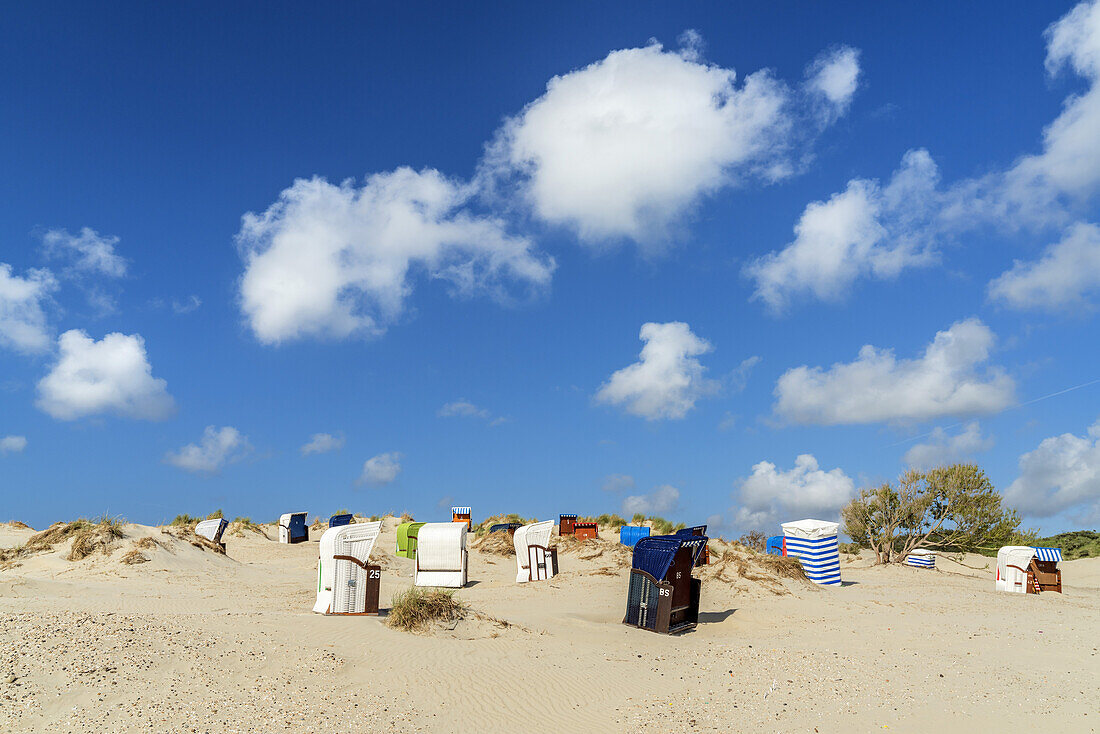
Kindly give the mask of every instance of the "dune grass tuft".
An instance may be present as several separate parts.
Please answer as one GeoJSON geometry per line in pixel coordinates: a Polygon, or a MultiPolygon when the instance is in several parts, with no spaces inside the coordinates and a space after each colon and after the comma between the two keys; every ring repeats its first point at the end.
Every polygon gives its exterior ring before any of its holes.
{"type": "Polygon", "coordinates": [[[131,550],[121,558],[122,563],[128,565],[135,565],[147,562],[151,559],[141,553],[141,551],[135,548],[131,550]]]}
{"type": "Polygon", "coordinates": [[[435,624],[454,621],[464,618],[468,610],[465,604],[454,598],[454,593],[437,589],[425,589],[417,587],[412,587],[403,592],[399,592],[393,596],[392,606],[386,619],[387,626],[411,632],[425,632],[435,624]]]}
{"type": "Polygon", "coordinates": [[[512,533],[501,531],[482,536],[475,539],[471,544],[472,547],[483,553],[508,557],[509,556],[515,556],[515,550],[514,539],[512,533]]]}

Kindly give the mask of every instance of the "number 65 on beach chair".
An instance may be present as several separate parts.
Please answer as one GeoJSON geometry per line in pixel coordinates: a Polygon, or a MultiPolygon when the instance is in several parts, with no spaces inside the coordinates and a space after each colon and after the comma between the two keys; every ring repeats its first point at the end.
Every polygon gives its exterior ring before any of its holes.
{"type": "Polygon", "coordinates": [[[517,563],[517,582],[521,583],[552,578],[557,572],[557,550],[548,547],[554,524],[551,520],[520,526],[513,537],[517,563]]]}
{"type": "Polygon", "coordinates": [[[369,565],[369,557],[381,528],[381,521],[341,526],[329,529],[323,534],[319,544],[318,581],[317,597],[313,612],[329,615],[365,615],[378,613],[381,566],[369,565]]]}

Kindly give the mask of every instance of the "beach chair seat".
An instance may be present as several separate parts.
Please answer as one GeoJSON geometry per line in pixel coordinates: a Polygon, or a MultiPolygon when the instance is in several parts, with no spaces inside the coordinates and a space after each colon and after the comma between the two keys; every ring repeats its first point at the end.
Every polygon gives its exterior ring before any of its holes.
{"type": "Polygon", "coordinates": [[[557,572],[557,550],[548,547],[554,524],[551,519],[522,526],[516,530],[513,539],[516,554],[517,568],[517,582],[521,583],[552,578],[557,572]]]}
{"type": "Polygon", "coordinates": [[[415,560],[416,562],[414,582],[416,586],[459,588],[466,586],[468,557],[467,544],[468,525],[464,522],[428,523],[419,528],[415,560]]]}
{"type": "Polygon", "coordinates": [[[369,564],[369,558],[381,529],[381,521],[345,525],[327,529],[321,538],[319,549],[317,597],[313,612],[331,615],[361,615],[378,613],[379,593],[381,570],[379,566],[369,564]]]}

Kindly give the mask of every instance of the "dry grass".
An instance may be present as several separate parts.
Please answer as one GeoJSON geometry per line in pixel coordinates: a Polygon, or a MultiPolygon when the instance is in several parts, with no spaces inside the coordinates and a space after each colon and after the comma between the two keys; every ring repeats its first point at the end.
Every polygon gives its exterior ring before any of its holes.
{"type": "Polygon", "coordinates": [[[600,559],[604,562],[612,564],[612,567],[629,568],[632,561],[632,550],[619,543],[603,537],[585,540],[566,535],[551,539],[553,545],[562,553],[576,554],[580,560],[588,561],[600,559]]]}
{"type": "Polygon", "coordinates": [[[128,565],[135,565],[147,562],[151,559],[144,555],[136,548],[130,551],[121,558],[121,563],[128,565]]]}
{"type": "Polygon", "coordinates": [[[70,551],[66,558],[70,561],[79,561],[99,551],[108,556],[116,541],[124,536],[122,529],[124,519],[104,516],[93,520],[81,519],[69,522],[59,522],[30,537],[26,544],[17,549],[9,549],[8,558],[0,558],[0,561],[10,561],[15,557],[51,551],[56,544],[71,541],[70,551]]]}
{"type": "Polygon", "coordinates": [[[471,547],[485,554],[504,556],[504,557],[515,556],[515,549],[513,536],[509,533],[505,531],[501,531],[482,536],[477,538],[471,542],[471,547]]]}
{"type": "Polygon", "coordinates": [[[15,520],[11,520],[6,523],[7,526],[16,529],[25,529],[34,530],[30,526],[25,523],[15,520]]]}
{"type": "Polygon", "coordinates": [[[161,546],[154,538],[148,536],[144,536],[134,541],[133,545],[138,548],[151,550],[161,546]]]}
{"type": "Polygon", "coordinates": [[[236,517],[229,525],[227,532],[231,535],[238,537],[244,537],[245,531],[249,531],[258,534],[262,535],[266,538],[270,539],[266,532],[261,525],[255,523],[248,517],[236,517]]]}
{"type": "Polygon", "coordinates": [[[161,532],[175,538],[189,543],[194,546],[204,550],[208,550],[216,554],[225,555],[225,550],[222,546],[196,534],[193,526],[180,526],[175,524],[161,527],[161,532]]]}
{"type": "Polygon", "coordinates": [[[710,564],[698,569],[700,577],[730,584],[737,584],[743,581],[752,583],[776,595],[785,595],[791,593],[783,582],[784,579],[800,581],[812,588],[813,584],[809,581],[797,559],[792,557],[783,557],[757,553],[735,542],[726,551],[710,553],[710,564]]]}
{"type": "Polygon", "coordinates": [[[435,625],[460,620],[466,616],[468,609],[463,603],[454,598],[453,593],[436,589],[426,589],[411,587],[405,591],[395,594],[392,600],[392,606],[386,619],[387,626],[411,632],[425,632],[435,625]]]}

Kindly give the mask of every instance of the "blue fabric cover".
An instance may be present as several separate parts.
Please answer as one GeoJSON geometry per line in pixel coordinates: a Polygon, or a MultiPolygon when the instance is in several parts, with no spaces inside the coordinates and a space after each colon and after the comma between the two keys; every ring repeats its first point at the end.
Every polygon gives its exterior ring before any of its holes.
{"type": "Polygon", "coordinates": [[[490,526],[488,533],[491,534],[496,532],[509,530],[512,529],[517,529],[523,525],[517,522],[510,522],[508,523],[500,523],[490,526]]]}
{"type": "Polygon", "coordinates": [[[352,524],[353,515],[348,513],[349,514],[335,514],[330,517],[329,526],[330,528],[348,525],[352,524]]]}
{"type": "Polygon", "coordinates": [[[622,526],[619,531],[620,537],[620,543],[628,547],[633,547],[639,539],[649,536],[651,531],[650,527],[626,526],[622,526]]]}
{"type": "Polygon", "coordinates": [[[1062,562],[1062,553],[1060,548],[1035,547],[1036,557],[1041,561],[1049,561],[1062,562]]]}
{"type": "Polygon", "coordinates": [[[770,536],[767,540],[766,550],[767,554],[782,556],[783,554],[783,543],[784,535],[770,536]]]}
{"type": "Polygon", "coordinates": [[[295,540],[299,538],[307,537],[308,533],[306,525],[306,513],[295,513],[291,515],[288,527],[288,535],[290,540],[295,540]]]}
{"type": "Polygon", "coordinates": [[[632,567],[646,572],[659,581],[663,580],[669,569],[677,552],[683,547],[689,547],[693,550],[692,557],[693,564],[709,539],[704,536],[652,536],[640,538],[635,544],[632,561],[632,567]]]}

